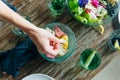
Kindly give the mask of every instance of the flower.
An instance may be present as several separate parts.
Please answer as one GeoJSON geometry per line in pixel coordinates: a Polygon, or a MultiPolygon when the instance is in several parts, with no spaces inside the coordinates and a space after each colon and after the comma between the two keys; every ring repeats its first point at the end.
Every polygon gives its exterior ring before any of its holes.
{"type": "Polygon", "coordinates": [[[80,7],[85,7],[85,6],[88,2],[88,0],[78,0],[78,3],[80,7]]]}
{"type": "Polygon", "coordinates": [[[95,7],[98,7],[99,3],[99,1],[97,0],[90,0],[92,1],[92,5],[95,7]]]}

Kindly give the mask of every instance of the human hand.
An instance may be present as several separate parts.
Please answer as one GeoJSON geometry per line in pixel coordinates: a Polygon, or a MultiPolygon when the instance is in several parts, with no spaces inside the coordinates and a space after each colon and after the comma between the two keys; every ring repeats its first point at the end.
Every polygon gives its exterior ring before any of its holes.
{"type": "Polygon", "coordinates": [[[35,44],[37,48],[40,53],[45,53],[47,57],[54,58],[56,58],[54,57],[58,54],[58,50],[59,42],[61,40],[58,39],[50,33],[47,31],[41,28],[36,27],[36,26],[25,19],[18,14],[13,11],[1,1],[0,2],[0,12],[1,10],[0,14],[0,18],[1,17],[7,20],[12,23],[19,28],[29,35],[31,39],[32,39],[35,44]]]}
{"type": "Polygon", "coordinates": [[[63,42],[49,32],[44,29],[36,27],[36,28],[29,33],[30,38],[31,38],[37,47],[38,51],[41,53],[47,54],[45,55],[50,58],[56,58],[54,57],[58,54],[59,44],[59,43],[63,42]]]}

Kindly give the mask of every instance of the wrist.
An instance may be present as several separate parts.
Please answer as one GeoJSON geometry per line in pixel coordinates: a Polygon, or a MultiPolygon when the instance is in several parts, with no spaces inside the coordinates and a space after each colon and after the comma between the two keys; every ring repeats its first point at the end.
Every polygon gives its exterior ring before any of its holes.
{"type": "Polygon", "coordinates": [[[38,30],[38,27],[37,27],[33,25],[34,26],[30,26],[23,30],[24,31],[30,36],[35,35],[37,30],[38,30]]]}

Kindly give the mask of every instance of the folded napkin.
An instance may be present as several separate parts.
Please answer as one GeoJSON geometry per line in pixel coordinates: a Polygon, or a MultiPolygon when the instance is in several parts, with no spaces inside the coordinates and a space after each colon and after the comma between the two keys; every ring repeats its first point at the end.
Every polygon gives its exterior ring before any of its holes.
{"type": "Polygon", "coordinates": [[[0,55],[0,70],[8,73],[14,76],[14,77],[18,75],[19,73],[19,69],[27,63],[25,62],[27,62],[34,59],[35,58],[39,55],[39,54],[36,47],[32,41],[32,40],[27,37],[26,36],[25,40],[17,44],[15,48],[12,49],[5,52],[1,52],[0,55]]]}
{"type": "MultiPolygon", "coordinates": [[[[12,49],[5,52],[0,52],[0,71],[3,71],[8,73],[14,76],[14,77],[18,75],[19,73],[19,69],[23,66],[29,61],[37,57],[38,56],[38,52],[36,47],[32,41],[33,40],[31,40],[27,37],[26,36],[25,40],[16,45],[16,47],[12,49]]],[[[17,10],[18,9],[4,0],[2,0],[6,5],[14,11],[16,12],[17,10]]]]}

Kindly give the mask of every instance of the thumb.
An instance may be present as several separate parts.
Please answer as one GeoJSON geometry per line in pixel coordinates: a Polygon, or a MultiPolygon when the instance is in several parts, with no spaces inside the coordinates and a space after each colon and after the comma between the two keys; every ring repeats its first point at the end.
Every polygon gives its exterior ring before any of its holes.
{"type": "Polygon", "coordinates": [[[53,40],[54,41],[57,43],[64,43],[64,40],[62,39],[60,39],[56,37],[54,37],[53,40]]]}

